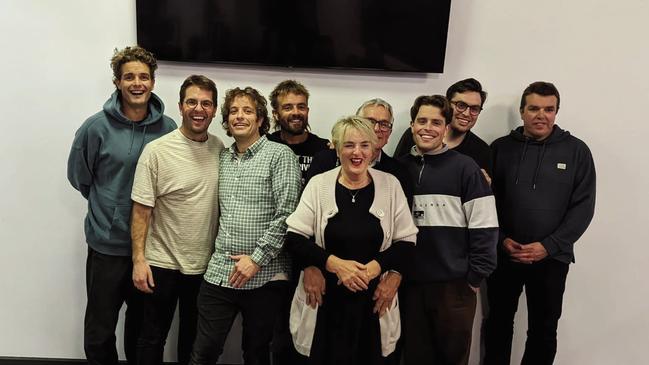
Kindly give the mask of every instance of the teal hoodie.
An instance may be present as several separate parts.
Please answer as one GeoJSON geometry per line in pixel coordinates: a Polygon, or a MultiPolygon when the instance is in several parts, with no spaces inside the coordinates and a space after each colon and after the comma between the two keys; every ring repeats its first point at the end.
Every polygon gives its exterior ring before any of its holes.
{"type": "Polygon", "coordinates": [[[149,100],[148,116],[142,121],[135,123],[128,119],[121,111],[120,93],[116,90],[103,106],[103,110],[88,118],[76,132],[68,160],[68,181],[88,200],[88,210],[85,220],[85,234],[88,245],[94,250],[104,254],[118,256],[131,256],[130,221],[132,203],[130,198],[136,165],[143,148],[147,143],[176,129],[176,124],[172,119],[164,115],[164,104],[154,93],[149,100]]]}

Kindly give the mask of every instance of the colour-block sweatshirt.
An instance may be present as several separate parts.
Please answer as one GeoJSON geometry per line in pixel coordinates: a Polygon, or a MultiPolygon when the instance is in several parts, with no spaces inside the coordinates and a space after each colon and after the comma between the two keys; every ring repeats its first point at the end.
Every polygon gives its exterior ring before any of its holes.
{"type": "Polygon", "coordinates": [[[411,153],[400,159],[407,167],[414,186],[413,216],[415,223],[419,230],[414,264],[408,278],[415,282],[439,282],[465,278],[472,286],[477,287],[496,267],[496,249],[498,234],[498,224],[494,197],[479,167],[472,158],[446,148],[435,154],[420,155],[414,146],[411,153]]]}
{"type": "Polygon", "coordinates": [[[594,214],[596,189],[596,176],[594,163],[589,149],[584,142],[555,125],[550,136],[542,141],[536,141],[523,135],[523,127],[512,130],[510,134],[500,138],[492,143],[494,170],[492,185],[497,204],[501,233],[500,242],[508,237],[522,244],[541,242],[550,257],[565,263],[574,262],[574,244],[586,230],[594,214]]]}
{"type": "Polygon", "coordinates": [[[68,181],[88,200],[88,209],[84,226],[87,244],[94,250],[103,254],[118,256],[131,256],[130,220],[132,204],[131,193],[135,171],[140,154],[147,143],[176,129],[176,124],[172,119],[164,115],[164,104],[154,93],[149,100],[148,116],[142,121],[131,121],[121,111],[120,92],[116,90],[103,106],[103,110],[88,118],[76,132],[68,160],[67,171],[68,181]]]}

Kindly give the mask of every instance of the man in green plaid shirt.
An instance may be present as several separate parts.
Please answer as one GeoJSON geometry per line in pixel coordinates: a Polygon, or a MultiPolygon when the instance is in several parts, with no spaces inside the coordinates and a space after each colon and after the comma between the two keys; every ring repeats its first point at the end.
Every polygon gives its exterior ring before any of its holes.
{"type": "Polygon", "coordinates": [[[270,126],[265,98],[252,88],[227,90],[222,110],[223,127],[235,140],[231,147],[222,151],[220,156],[219,195],[220,219],[214,252],[208,265],[200,291],[197,304],[199,314],[197,335],[191,357],[191,364],[214,364],[222,352],[228,333],[237,314],[241,311],[243,318],[243,355],[246,364],[270,364],[269,345],[272,337],[275,319],[288,286],[289,260],[282,248],[287,227],[284,221],[296,208],[301,187],[300,170],[297,158],[290,149],[284,145],[269,141],[265,136],[270,126]]]}

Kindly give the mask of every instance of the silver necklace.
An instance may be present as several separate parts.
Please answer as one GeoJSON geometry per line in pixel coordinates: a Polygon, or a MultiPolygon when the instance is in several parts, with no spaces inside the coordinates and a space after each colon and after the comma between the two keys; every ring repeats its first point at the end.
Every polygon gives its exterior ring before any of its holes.
{"type": "Polygon", "coordinates": [[[351,201],[353,203],[355,203],[355,198],[358,194],[360,191],[360,189],[355,191],[355,193],[352,193],[351,190],[347,189],[348,191],[348,192],[352,198],[351,201]]]}

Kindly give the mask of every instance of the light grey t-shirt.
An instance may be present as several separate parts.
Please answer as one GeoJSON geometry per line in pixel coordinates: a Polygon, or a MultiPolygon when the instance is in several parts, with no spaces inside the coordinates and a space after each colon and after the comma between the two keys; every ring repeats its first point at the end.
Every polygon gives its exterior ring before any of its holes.
{"type": "Polygon", "coordinates": [[[219,217],[218,194],[219,155],[224,146],[219,137],[209,134],[206,142],[198,142],[188,139],[178,129],[150,143],[146,146],[138,162],[131,197],[134,201],[153,208],[152,216],[146,239],[145,256],[150,265],[167,269],[178,270],[185,274],[203,274],[213,251],[219,217]]]}

